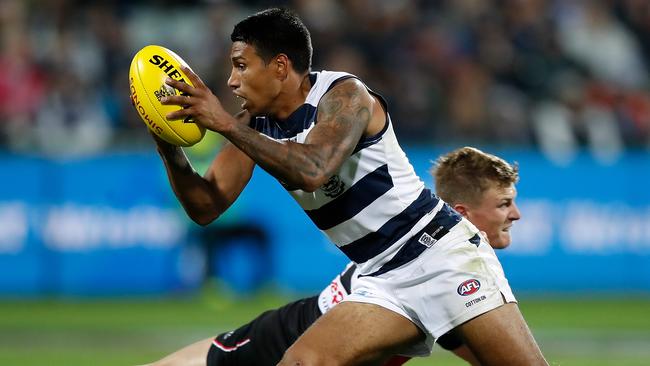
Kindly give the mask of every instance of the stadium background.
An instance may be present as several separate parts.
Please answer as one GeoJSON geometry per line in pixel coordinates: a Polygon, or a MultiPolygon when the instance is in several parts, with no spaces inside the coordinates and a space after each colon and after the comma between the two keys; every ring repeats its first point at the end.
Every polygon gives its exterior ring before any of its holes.
{"type": "MultiPolygon", "coordinates": [[[[217,223],[202,229],[188,221],[171,192],[149,136],[128,100],[127,70],[133,53],[146,44],[161,44],[181,54],[233,112],[238,108],[225,83],[229,70],[229,33],[235,21],[268,5],[289,5],[301,15],[313,34],[315,68],[352,71],[389,100],[397,134],[420,175],[432,186],[428,170],[436,156],[459,146],[474,145],[520,164],[519,200],[523,219],[514,226],[512,247],[499,253],[512,285],[522,301],[521,306],[550,361],[557,365],[647,365],[650,361],[650,255],[650,194],[648,190],[650,158],[650,2],[639,0],[564,0],[334,1],[300,0],[281,2],[259,1],[39,1],[0,1],[0,273],[0,365],[42,364],[83,365],[135,364],[153,360],[189,342],[238,325],[264,309],[320,290],[345,263],[268,174],[258,169],[239,202],[217,223]]],[[[202,171],[222,141],[212,134],[189,151],[197,169],[202,171]]],[[[438,351],[416,365],[461,363],[438,351]]]]}

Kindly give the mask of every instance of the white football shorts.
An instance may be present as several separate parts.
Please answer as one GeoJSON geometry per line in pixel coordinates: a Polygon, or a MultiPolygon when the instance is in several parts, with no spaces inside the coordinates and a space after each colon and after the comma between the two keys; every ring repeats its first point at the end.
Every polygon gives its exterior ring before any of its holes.
{"type": "Polygon", "coordinates": [[[481,237],[479,242],[475,236],[479,232],[477,228],[464,218],[446,234],[409,263],[377,276],[360,276],[353,281],[352,293],[342,301],[349,301],[376,304],[400,314],[409,319],[425,333],[426,340],[403,353],[406,356],[429,356],[436,339],[462,323],[498,307],[507,302],[516,302],[502,268],[492,247],[481,237]]]}

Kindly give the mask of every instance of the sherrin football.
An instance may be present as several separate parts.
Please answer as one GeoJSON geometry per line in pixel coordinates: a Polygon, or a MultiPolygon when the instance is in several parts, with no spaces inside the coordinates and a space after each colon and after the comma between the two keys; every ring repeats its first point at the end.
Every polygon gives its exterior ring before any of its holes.
{"type": "Polygon", "coordinates": [[[201,126],[194,123],[189,119],[167,120],[165,116],[169,113],[183,108],[176,105],[161,105],[160,100],[165,96],[181,94],[178,90],[166,84],[164,80],[168,77],[193,85],[189,79],[181,70],[180,65],[188,66],[181,58],[169,49],[155,45],[148,45],[137,52],[132,61],[129,73],[130,92],[132,101],[139,115],[150,130],[165,141],[178,146],[191,146],[202,140],[206,130],[201,126]]]}

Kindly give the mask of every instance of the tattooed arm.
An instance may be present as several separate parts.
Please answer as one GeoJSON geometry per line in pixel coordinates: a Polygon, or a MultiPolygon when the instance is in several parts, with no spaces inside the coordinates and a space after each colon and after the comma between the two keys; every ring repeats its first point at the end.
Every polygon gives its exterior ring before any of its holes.
{"type": "Polygon", "coordinates": [[[247,126],[237,125],[232,130],[225,132],[224,136],[248,155],[260,166],[289,186],[311,192],[322,186],[350,155],[361,138],[366,133],[375,113],[383,121],[384,117],[378,102],[358,79],[349,78],[339,83],[322,98],[318,106],[317,124],[310,132],[304,144],[287,141],[278,141],[267,138],[247,126]]]}
{"type": "MultiPolygon", "coordinates": [[[[240,151],[244,153],[265,170],[293,189],[298,188],[307,191],[314,191],[323,185],[338,169],[353,150],[363,135],[371,135],[382,129],[386,119],[379,101],[373,97],[359,80],[352,78],[341,81],[337,84],[321,98],[318,107],[317,123],[306,138],[305,143],[298,143],[271,139],[249,127],[246,123],[239,123],[223,109],[218,99],[191,70],[182,68],[196,87],[174,80],[168,80],[167,84],[190,96],[170,96],[162,99],[162,104],[182,105],[186,108],[167,114],[167,118],[171,120],[191,116],[207,128],[223,135],[240,151]]],[[[217,165],[214,171],[224,171],[217,165]]]]}

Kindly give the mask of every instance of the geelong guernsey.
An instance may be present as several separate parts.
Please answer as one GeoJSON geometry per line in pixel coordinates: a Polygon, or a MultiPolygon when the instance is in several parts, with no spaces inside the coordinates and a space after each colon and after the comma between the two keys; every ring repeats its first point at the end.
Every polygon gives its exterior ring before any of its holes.
{"type": "MultiPolygon", "coordinates": [[[[429,191],[415,172],[397,141],[385,101],[377,94],[368,90],[382,101],[386,114],[386,125],[377,135],[361,139],[352,154],[328,182],[314,192],[295,190],[289,192],[321,231],[358,266],[361,274],[383,273],[413,259],[426,247],[422,241],[413,248],[406,248],[409,239],[423,231],[445,204],[429,191]]],[[[311,130],[317,123],[317,108],[320,100],[337,82],[355,76],[341,72],[320,71],[309,74],[312,86],[304,104],[283,121],[264,116],[255,117],[251,121],[251,127],[273,139],[294,141],[302,144],[311,130]]],[[[442,226],[447,229],[461,219],[453,215],[452,220],[443,220],[442,226]]]]}

